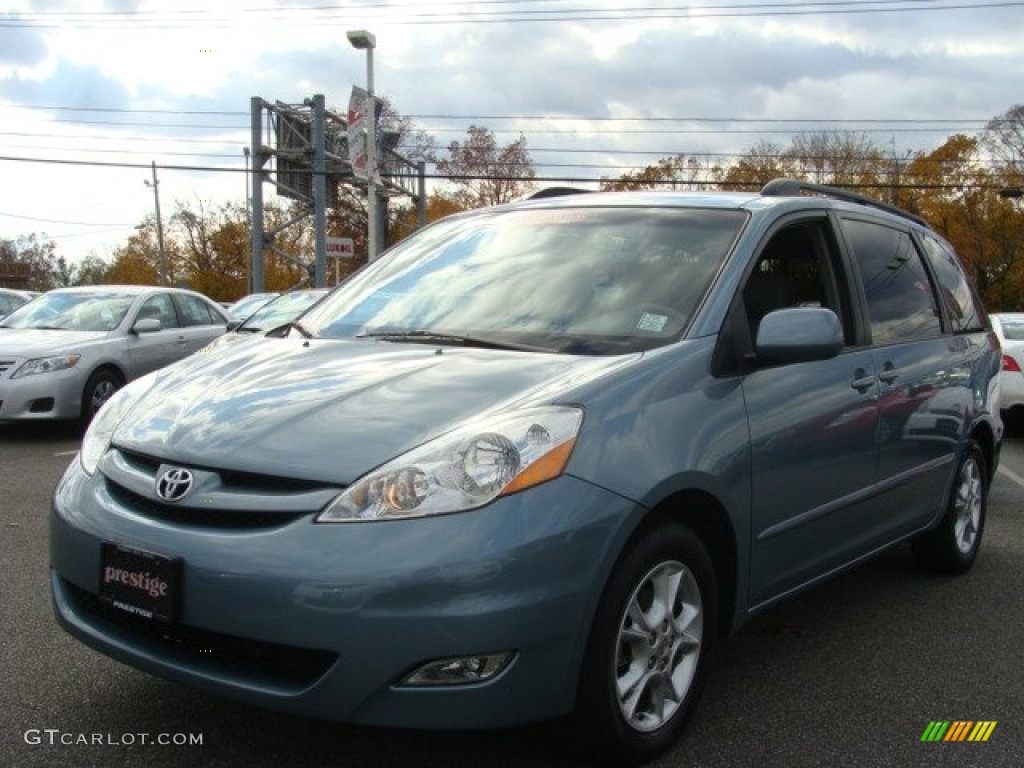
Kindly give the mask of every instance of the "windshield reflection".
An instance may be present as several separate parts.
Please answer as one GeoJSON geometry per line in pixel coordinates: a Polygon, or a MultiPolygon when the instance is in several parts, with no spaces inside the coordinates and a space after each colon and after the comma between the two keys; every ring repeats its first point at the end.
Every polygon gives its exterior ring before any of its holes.
{"type": "Polygon", "coordinates": [[[4,328],[64,330],[87,332],[111,331],[120,324],[136,296],[107,291],[63,293],[58,291],[51,291],[24,305],[6,318],[3,323],[4,328]]]}
{"type": "Polygon", "coordinates": [[[365,269],[304,316],[303,325],[316,336],[334,338],[429,331],[438,334],[585,354],[619,354],[658,346],[680,338],[745,221],[745,213],[733,210],[574,208],[486,213],[449,219],[420,232],[365,269]]]}

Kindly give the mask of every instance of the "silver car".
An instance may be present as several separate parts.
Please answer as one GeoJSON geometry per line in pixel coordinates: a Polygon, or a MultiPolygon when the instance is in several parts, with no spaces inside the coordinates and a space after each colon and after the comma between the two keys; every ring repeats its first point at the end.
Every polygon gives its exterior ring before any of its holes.
{"type": "Polygon", "coordinates": [[[14,289],[0,288],[0,319],[2,319],[19,307],[26,303],[38,294],[34,292],[14,289]]]}
{"type": "Polygon", "coordinates": [[[80,420],[87,422],[116,390],[135,378],[186,357],[225,332],[228,318],[224,311],[203,295],[182,289],[135,286],[94,286],[52,290],[18,309],[0,323],[0,420],[80,420]]]}

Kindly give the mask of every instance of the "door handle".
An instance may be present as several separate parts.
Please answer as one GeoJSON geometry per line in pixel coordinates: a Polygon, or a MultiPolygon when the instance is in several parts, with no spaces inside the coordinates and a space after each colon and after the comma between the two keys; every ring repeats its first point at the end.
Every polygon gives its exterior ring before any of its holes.
{"type": "Polygon", "coordinates": [[[895,368],[892,363],[887,362],[883,367],[883,370],[879,373],[878,378],[882,383],[890,384],[896,380],[899,377],[900,373],[899,369],[895,368]]]}
{"type": "Polygon", "coordinates": [[[866,391],[876,384],[876,377],[862,368],[855,369],[853,381],[851,383],[851,387],[863,394],[866,391]]]}

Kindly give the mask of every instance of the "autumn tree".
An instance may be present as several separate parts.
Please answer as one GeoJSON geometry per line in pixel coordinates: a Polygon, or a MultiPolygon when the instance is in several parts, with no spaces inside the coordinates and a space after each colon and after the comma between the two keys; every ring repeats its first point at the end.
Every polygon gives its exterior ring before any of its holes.
{"type": "Polygon", "coordinates": [[[53,271],[55,264],[55,243],[44,235],[32,234],[10,239],[0,239],[0,278],[17,288],[29,290],[45,291],[54,287],[53,271]]]}
{"type": "MultiPolygon", "coordinates": [[[[125,244],[114,250],[112,263],[105,276],[105,283],[112,284],[160,285],[160,274],[161,258],[154,233],[143,225],[130,236],[125,244]]],[[[177,252],[173,243],[165,239],[165,254],[177,252]]],[[[170,255],[166,260],[169,266],[172,262],[170,255]]]]}
{"type": "Polygon", "coordinates": [[[1000,197],[993,173],[983,160],[979,138],[957,133],[933,151],[916,153],[905,169],[903,191],[907,198],[906,207],[921,215],[953,245],[975,282],[989,309],[1003,309],[1019,303],[1020,288],[1024,282],[1024,256],[1016,245],[1021,232],[1015,227],[1010,202],[1000,197]]]}
{"type": "MultiPolygon", "coordinates": [[[[455,195],[440,190],[428,196],[426,202],[426,220],[427,224],[466,209],[455,195]]],[[[394,210],[389,225],[392,242],[397,242],[410,235],[419,228],[416,208],[412,205],[407,205],[394,210]]]]}
{"type": "Polygon", "coordinates": [[[720,173],[719,180],[722,187],[733,190],[757,191],[771,180],[778,178],[787,178],[799,176],[799,168],[790,154],[784,152],[782,146],[772,141],[762,140],[742,154],[737,161],[720,173]]]}
{"type": "Polygon", "coordinates": [[[180,245],[180,276],[190,287],[216,300],[226,301],[247,293],[248,272],[248,226],[244,207],[234,203],[226,203],[215,209],[208,208],[201,200],[192,205],[178,202],[171,218],[171,230],[180,245]]]}
{"type": "Polygon", "coordinates": [[[453,141],[448,145],[448,158],[436,158],[436,166],[439,173],[449,179],[456,188],[455,198],[466,208],[482,207],[510,202],[528,193],[533,186],[531,181],[536,175],[525,136],[521,134],[517,140],[504,147],[498,147],[493,131],[474,125],[469,128],[465,142],[453,141]]]}
{"type": "Polygon", "coordinates": [[[103,258],[95,254],[90,254],[77,264],[73,271],[73,285],[98,285],[111,282],[108,278],[111,265],[103,258]]]}

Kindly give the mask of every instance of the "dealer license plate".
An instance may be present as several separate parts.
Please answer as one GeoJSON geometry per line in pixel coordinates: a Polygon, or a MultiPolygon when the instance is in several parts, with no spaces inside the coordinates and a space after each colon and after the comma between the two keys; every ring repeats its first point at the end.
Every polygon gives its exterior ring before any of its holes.
{"type": "Polygon", "coordinates": [[[171,558],[110,543],[103,543],[101,554],[100,585],[100,597],[115,607],[128,613],[146,618],[168,622],[176,619],[181,568],[181,558],[171,558]]]}

